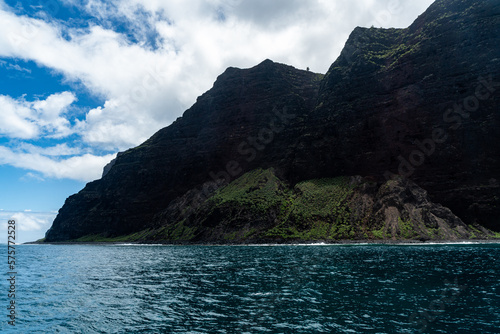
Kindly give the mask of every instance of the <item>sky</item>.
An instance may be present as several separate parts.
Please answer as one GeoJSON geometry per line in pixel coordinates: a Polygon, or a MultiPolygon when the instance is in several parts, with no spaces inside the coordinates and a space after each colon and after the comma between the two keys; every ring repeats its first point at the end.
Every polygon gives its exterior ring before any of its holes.
{"type": "Polygon", "coordinates": [[[121,151],[139,145],[160,129],[169,125],[196,101],[196,97],[210,89],[217,77],[228,67],[250,68],[267,59],[324,74],[339,55],[351,31],[357,26],[372,27],[407,27],[432,4],[432,0],[102,0],[44,0],[18,1],[0,0],[0,209],[1,243],[7,242],[6,226],[9,219],[15,219],[18,227],[17,243],[42,239],[67,197],[83,189],[86,183],[100,178],[103,167],[121,151]]]}

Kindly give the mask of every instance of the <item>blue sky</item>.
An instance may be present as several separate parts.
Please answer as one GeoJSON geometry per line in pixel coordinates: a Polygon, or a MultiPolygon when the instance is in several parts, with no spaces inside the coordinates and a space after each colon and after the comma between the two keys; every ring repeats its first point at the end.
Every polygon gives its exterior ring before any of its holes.
{"type": "Polygon", "coordinates": [[[431,0],[416,1],[404,0],[110,0],[60,0],[16,1],[0,0],[0,224],[4,230],[7,220],[13,217],[19,222],[19,242],[35,240],[43,237],[66,198],[82,189],[87,182],[100,178],[104,165],[114,158],[116,153],[138,145],[181,115],[204,92],[210,89],[217,76],[230,66],[244,68],[253,66],[268,58],[283,63],[324,73],[338,56],[350,33],[357,26],[406,27],[431,4],[431,0]]]}

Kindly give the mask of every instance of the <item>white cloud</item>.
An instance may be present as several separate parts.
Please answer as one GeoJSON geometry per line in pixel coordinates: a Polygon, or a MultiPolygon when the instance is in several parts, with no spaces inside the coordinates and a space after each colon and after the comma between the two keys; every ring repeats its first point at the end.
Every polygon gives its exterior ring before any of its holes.
{"type": "Polygon", "coordinates": [[[24,143],[20,143],[17,148],[16,152],[22,152],[34,154],[38,154],[46,156],[52,156],[57,157],[66,156],[73,156],[83,154],[84,150],[74,147],[70,147],[65,143],[49,147],[41,147],[30,144],[24,143]]]}
{"type": "Polygon", "coordinates": [[[88,182],[100,178],[105,165],[115,158],[116,154],[101,156],[97,156],[89,154],[85,154],[81,156],[77,156],[64,159],[59,159],[43,155],[43,150],[39,153],[33,153],[16,152],[6,147],[0,145],[0,165],[7,164],[15,167],[38,172],[47,177],[54,178],[65,178],[88,182]]]}
{"type": "Polygon", "coordinates": [[[0,210],[0,231],[3,235],[7,235],[8,220],[15,220],[16,232],[15,236],[17,244],[36,240],[42,238],[45,231],[50,227],[58,212],[34,212],[28,211],[20,212],[6,211],[0,210]]]}
{"type": "Polygon", "coordinates": [[[31,73],[31,70],[29,69],[23,68],[20,66],[16,64],[14,65],[10,64],[8,67],[8,69],[11,69],[22,72],[31,73]]]}
{"type": "Polygon", "coordinates": [[[69,106],[75,102],[76,98],[74,94],[70,92],[64,92],[59,94],[54,94],[50,96],[45,100],[33,102],[33,107],[37,112],[38,119],[37,120],[37,124],[48,132],[49,136],[55,138],[63,138],[73,133],[69,120],[60,115],[65,112],[69,106]]]}
{"type": "Polygon", "coordinates": [[[29,182],[33,180],[39,182],[44,182],[45,180],[45,179],[41,177],[41,176],[31,172],[29,172],[19,180],[27,182],[29,182]]]}
{"type": "Polygon", "coordinates": [[[13,70],[21,72],[29,73],[33,72],[30,69],[24,68],[17,64],[12,64],[5,61],[0,60],[0,66],[4,67],[9,70],[13,70]]]}
{"type": "Polygon", "coordinates": [[[16,220],[16,230],[18,229],[21,231],[36,231],[43,230],[50,226],[57,214],[53,212],[33,212],[30,210],[26,210],[22,212],[0,211],[0,220],[16,220]]]}
{"type": "Polygon", "coordinates": [[[33,106],[40,114],[40,119],[51,121],[58,118],[62,111],[63,111],[77,99],[71,92],[63,92],[63,93],[51,95],[45,100],[33,102],[33,106]]]}
{"type": "Polygon", "coordinates": [[[28,104],[22,101],[17,101],[7,96],[0,95],[0,134],[2,134],[12,138],[16,138],[29,139],[37,137],[39,134],[39,128],[34,121],[35,117],[33,111],[28,104]]]}
{"type": "Polygon", "coordinates": [[[5,135],[11,138],[34,139],[43,134],[50,137],[61,138],[68,136],[73,132],[70,127],[70,122],[61,115],[76,99],[72,92],[64,92],[59,94],[54,94],[50,96],[45,100],[41,100],[30,102],[23,99],[12,99],[11,97],[0,95],[0,135],[5,135]]]}

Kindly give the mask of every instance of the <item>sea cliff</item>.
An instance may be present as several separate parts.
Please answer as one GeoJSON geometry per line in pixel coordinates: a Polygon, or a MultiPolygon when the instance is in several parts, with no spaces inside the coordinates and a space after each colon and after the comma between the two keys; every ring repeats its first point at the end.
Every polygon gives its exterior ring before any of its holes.
{"type": "Polygon", "coordinates": [[[486,239],[499,237],[500,227],[500,63],[500,3],[495,1],[459,0],[438,0],[407,29],[355,28],[340,56],[324,76],[267,60],[250,69],[229,68],[217,78],[212,89],[204,94],[173,124],[161,130],[140,146],[121,153],[106,167],[101,179],[90,183],[80,192],[68,198],[46,236],[45,242],[79,241],[202,242],[213,243],[325,241],[346,240],[433,240],[486,239]]]}

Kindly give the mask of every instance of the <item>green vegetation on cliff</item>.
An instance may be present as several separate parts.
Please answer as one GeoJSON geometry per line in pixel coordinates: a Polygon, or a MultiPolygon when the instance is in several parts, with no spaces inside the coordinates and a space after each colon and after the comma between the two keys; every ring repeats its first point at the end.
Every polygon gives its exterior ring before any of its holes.
{"type": "Polygon", "coordinates": [[[287,195],[281,182],[274,174],[272,170],[266,170],[258,169],[252,172],[247,173],[220,190],[209,200],[212,205],[218,207],[227,205],[245,207],[256,213],[265,213],[271,208],[281,205],[283,200],[287,195]]]}
{"type": "Polygon", "coordinates": [[[352,188],[349,184],[349,179],[344,177],[332,179],[324,179],[305,181],[296,185],[293,190],[289,191],[287,196],[282,202],[277,222],[277,226],[269,230],[265,235],[269,237],[274,237],[286,239],[317,240],[326,239],[330,240],[335,239],[345,239],[354,237],[354,231],[350,221],[350,216],[349,200],[353,193],[352,188]]]}
{"type": "Polygon", "coordinates": [[[119,236],[89,235],[73,241],[80,242],[206,242],[229,243],[256,242],[306,242],[321,241],[330,242],[342,240],[442,240],[486,238],[496,238],[495,234],[462,223],[448,210],[440,206],[429,202],[425,191],[409,181],[402,179],[394,179],[380,185],[359,177],[347,177],[327,178],[304,181],[292,186],[281,180],[272,169],[258,169],[245,174],[236,180],[218,190],[199,207],[181,215],[175,220],[167,220],[163,226],[148,229],[129,235],[119,236]],[[453,222],[453,226],[446,223],[453,222]]]}

